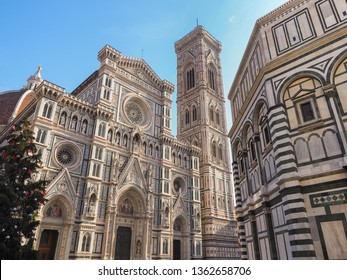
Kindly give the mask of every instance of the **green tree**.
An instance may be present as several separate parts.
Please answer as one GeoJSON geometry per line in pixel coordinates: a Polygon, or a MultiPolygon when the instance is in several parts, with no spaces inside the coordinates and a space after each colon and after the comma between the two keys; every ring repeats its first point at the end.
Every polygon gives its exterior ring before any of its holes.
{"type": "Polygon", "coordinates": [[[36,259],[36,251],[33,250],[33,246],[35,231],[39,223],[35,218],[39,209],[45,202],[44,198],[47,181],[35,179],[41,164],[41,154],[37,152],[37,149],[34,142],[33,132],[28,121],[24,121],[23,123],[13,126],[2,147],[0,147],[0,259],[36,259]]]}

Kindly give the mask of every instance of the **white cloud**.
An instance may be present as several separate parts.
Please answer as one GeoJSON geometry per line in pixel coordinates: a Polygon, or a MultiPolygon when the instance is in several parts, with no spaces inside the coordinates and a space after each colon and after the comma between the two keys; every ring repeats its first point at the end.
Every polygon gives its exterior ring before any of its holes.
{"type": "Polygon", "coordinates": [[[236,19],[236,16],[230,16],[228,21],[231,23],[234,23],[236,19]]]}

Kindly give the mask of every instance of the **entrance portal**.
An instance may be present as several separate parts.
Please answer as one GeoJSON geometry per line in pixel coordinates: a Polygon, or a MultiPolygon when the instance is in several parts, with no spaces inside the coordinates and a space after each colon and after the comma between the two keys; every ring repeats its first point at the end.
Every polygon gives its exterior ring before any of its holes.
{"type": "Polygon", "coordinates": [[[39,259],[42,260],[53,260],[55,255],[56,248],[58,237],[58,231],[56,230],[44,230],[41,234],[40,242],[38,251],[39,259]]]}
{"type": "Polygon", "coordinates": [[[181,258],[181,241],[179,240],[173,240],[173,259],[176,260],[180,260],[181,258]]]}
{"type": "Polygon", "coordinates": [[[115,259],[120,260],[130,260],[131,239],[132,231],[130,227],[119,227],[117,231],[116,250],[115,259]]]}

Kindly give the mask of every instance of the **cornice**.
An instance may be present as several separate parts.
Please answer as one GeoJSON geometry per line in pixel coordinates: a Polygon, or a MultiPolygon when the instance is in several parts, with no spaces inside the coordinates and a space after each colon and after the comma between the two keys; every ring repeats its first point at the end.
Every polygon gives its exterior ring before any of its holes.
{"type": "Polygon", "coordinates": [[[200,25],[196,27],[195,26],[194,30],[189,33],[181,39],[175,42],[175,50],[177,54],[186,48],[194,42],[198,40],[205,40],[211,44],[215,49],[218,53],[220,53],[222,49],[222,47],[221,42],[216,39],[209,33],[206,30],[203,26],[200,25]]]}
{"type": "Polygon", "coordinates": [[[148,79],[153,82],[157,89],[161,91],[166,91],[173,94],[174,89],[174,85],[166,80],[162,80],[155,72],[147,63],[144,59],[140,58],[131,57],[122,55],[121,52],[115,49],[108,45],[106,45],[103,49],[99,51],[98,56],[99,61],[102,63],[104,62],[107,65],[111,64],[111,67],[115,68],[118,67],[122,69],[130,68],[134,69],[138,69],[142,70],[148,79]],[[113,62],[107,62],[107,59],[113,62]]]}

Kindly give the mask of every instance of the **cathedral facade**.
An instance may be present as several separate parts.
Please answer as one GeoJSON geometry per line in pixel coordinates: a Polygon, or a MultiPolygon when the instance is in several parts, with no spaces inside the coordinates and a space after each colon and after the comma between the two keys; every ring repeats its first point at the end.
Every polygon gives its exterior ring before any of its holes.
{"type": "Polygon", "coordinates": [[[347,259],[347,138],[346,133],[347,91],[347,1],[331,0],[291,0],[257,21],[228,96],[231,103],[233,125],[229,133],[231,139],[237,216],[242,259],[347,259]]]}
{"type": "Polygon", "coordinates": [[[240,258],[233,208],[233,197],[228,143],[226,133],[226,123],[220,57],[221,45],[203,27],[199,26],[175,45],[178,58],[178,134],[175,138],[171,133],[172,117],[172,94],[175,88],[170,82],[161,79],[144,60],[125,56],[107,44],[97,55],[101,66],[72,92],[68,93],[61,87],[41,78],[40,69],[28,79],[27,86],[20,90],[0,93],[0,101],[6,108],[1,116],[1,137],[7,133],[13,123],[17,123],[26,118],[31,121],[36,137],[36,144],[43,162],[39,177],[50,181],[46,190],[47,201],[38,214],[40,224],[36,232],[36,248],[41,259],[234,259],[240,258]]]}

